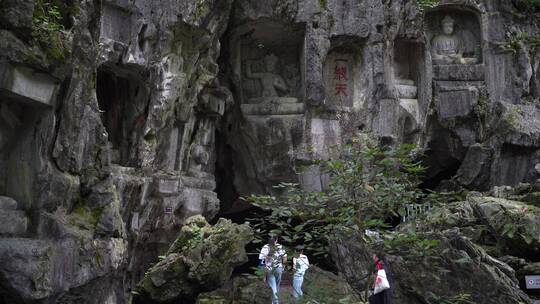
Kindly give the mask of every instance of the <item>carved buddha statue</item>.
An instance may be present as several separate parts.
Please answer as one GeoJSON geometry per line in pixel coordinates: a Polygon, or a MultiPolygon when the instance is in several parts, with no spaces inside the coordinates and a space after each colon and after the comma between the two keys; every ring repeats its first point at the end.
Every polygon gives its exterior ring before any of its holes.
{"type": "Polygon", "coordinates": [[[252,72],[252,62],[248,61],[246,65],[246,77],[251,79],[258,80],[261,88],[256,97],[249,98],[246,103],[241,105],[241,109],[244,115],[278,115],[299,114],[303,113],[305,109],[303,104],[298,102],[298,98],[290,95],[291,89],[285,80],[280,74],[278,70],[278,57],[273,54],[268,54],[263,59],[264,68],[262,72],[252,72]]]}
{"type": "Polygon", "coordinates": [[[475,58],[463,58],[463,42],[459,36],[454,33],[454,27],[455,23],[454,19],[449,16],[445,16],[441,22],[442,33],[434,37],[432,41],[432,56],[434,64],[451,64],[460,63],[464,64],[473,62],[475,58]]]}
{"type": "Polygon", "coordinates": [[[248,78],[260,80],[262,88],[262,92],[261,97],[267,97],[271,100],[281,95],[278,93],[283,93],[288,92],[289,88],[281,75],[279,75],[277,71],[278,57],[273,54],[269,54],[264,57],[264,62],[265,72],[258,72],[256,73],[252,72],[251,64],[248,63],[246,69],[246,75],[248,78]]]}

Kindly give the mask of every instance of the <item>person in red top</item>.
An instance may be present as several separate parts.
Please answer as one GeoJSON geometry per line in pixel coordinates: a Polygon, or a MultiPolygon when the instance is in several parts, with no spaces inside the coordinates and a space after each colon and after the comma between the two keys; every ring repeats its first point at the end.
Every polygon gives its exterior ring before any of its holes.
{"type": "MultiPolygon", "coordinates": [[[[377,280],[381,280],[377,276],[378,270],[385,270],[389,280],[390,284],[390,289],[384,290],[380,292],[369,297],[369,304],[391,304],[391,300],[392,294],[393,283],[391,279],[390,270],[387,263],[385,263],[385,259],[383,253],[373,254],[374,268],[374,276],[377,280]]],[[[376,283],[378,282],[373,282],[376,283]]]]}

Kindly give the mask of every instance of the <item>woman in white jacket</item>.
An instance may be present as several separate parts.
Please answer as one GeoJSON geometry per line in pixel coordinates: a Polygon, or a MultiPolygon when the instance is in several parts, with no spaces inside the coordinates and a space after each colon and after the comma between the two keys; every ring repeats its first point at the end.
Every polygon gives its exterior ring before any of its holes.
{"type": "Polygon", "coordinates": [[[304,275],[310,264],[307,256],[303,254],[303,251],[300,251],[299,257],[293,259],[293,267],[294,271],[293,280],[293,295],[295,299],[298,299],[304,295],[301,288],[303,283],[304,275]]]}

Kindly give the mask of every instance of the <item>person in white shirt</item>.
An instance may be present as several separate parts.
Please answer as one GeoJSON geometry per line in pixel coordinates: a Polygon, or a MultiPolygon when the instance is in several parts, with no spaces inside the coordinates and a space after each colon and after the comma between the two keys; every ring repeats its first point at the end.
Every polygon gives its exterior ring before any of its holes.
{"type": "Polygon", "coordinates": [[[265,272],[265,278],[266,282],[272,290],[272,304],[279,304],[279,289],[281,281],[281,277],[284,269],[284,263],[286,263],[287,257],[286,253],[282,246],[277,242],[278,238],[274,236],[269,238],[268,244],[264,245],[261,250],[259,256],[260,263],[264,266],[265,272]]]}
{"type": "Polygon", "coordinates": [[[293,258],[293,267],[294,271],[293,280],[293,295],[295,299],[299,299],[304,295],[301,288],[303,283],[304,275],[310,264],[307,256],[303,254],[303,251],[301,250],[298,258],[293,258]]]}

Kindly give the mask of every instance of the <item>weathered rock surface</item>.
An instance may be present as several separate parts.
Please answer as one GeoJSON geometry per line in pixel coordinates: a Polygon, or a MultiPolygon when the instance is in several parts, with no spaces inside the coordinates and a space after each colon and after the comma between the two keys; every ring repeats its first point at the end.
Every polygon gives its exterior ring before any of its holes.
{"type": "MultiPolygon", "coordinates": [[[[537,8],[527,6],[525,1],[443,0],[421,11],[416,1],[344,0],[206,0],[188,1],[110,0],[96,1],[2,0],[0,10],[0,241],[27,240],[9,248],[15,252],[35,243],[54,248],[67,241],[84,253],[90,244],[120,242],[126,246],[122,266],[104,271],[88,268],[84,279],[69,282],[69,269],[55,268],[60,282],[38,292],[0,280],[0,298],[12,303],[39,301],[119,303],[130,302],[130,291],[158,256],[165,253],[188,217],[202,214],[208,221],[218,214],[245,209],[238,198],[253,193],[277,193],[274,184],[299,179],[293,165],[313,165],[313,158],[325,158],[332,145],[344,143],[359,132],[373,131],[384,144],[414,143],[427,150],[426,163],[429,167],[426,186],[456,185],[478,190],[533,181],[540,177],[540,108],[540,54],[534,42],[539,33],[537,8]],[[448,15],[454,23],[449,52],[456,56],[441,55],[441,22],[448,15]],[[100,294],[97,300],[83,294],[100,294]]],[[[300,177],[305,189],[323,190],[328,178],[315,166],[300,177]]],[[[73,255],[73,264],[85,264],[86,254],[73,255]]],[[[30,272],[21,272],[27,282],[35,281],[30,272]]],[[[527,201],[534,204],[534,195],[523,194],[527,201]]]]}
{"type": "MultiPolygon", "coordinates": [[[[88,284],[92,281],[120,271],[127,259],[127,243],[121,239],[97,240],[82,240],[83,246],[76,240],[53,241],[22,238],[0,239],[0,275],[3,281],[3,295],[8,303],[30,303],[36,300],[53,303],[64,298],[63,293],[71,289],[88,284]]],[[[116,286],[111,286],[102,293],[108,292],[114,294],[116,286]]],[[[96,303],[105,299],[95,298],[96,303]]]]}
{"type": "Polygon", "coordinates": [[[232,224],[229,220],[221,219],[213,226],[209,225],[201,215],[190,217],[182,228],[178,237],[172,245],[163,260],[158,263],[147,271],[143,279],[137,286],[135,303],[192,303],[199,293],[216,289],[220,287],[230,279],[234,267],[247,262],[247,257],[244,246],[254,238],[250,226],[232,224]]]}

